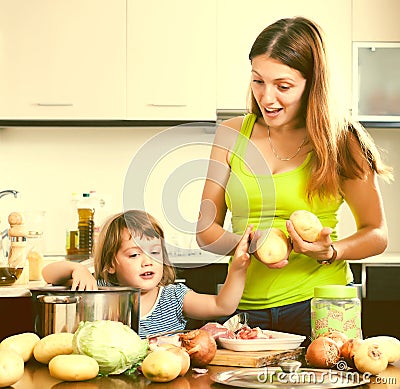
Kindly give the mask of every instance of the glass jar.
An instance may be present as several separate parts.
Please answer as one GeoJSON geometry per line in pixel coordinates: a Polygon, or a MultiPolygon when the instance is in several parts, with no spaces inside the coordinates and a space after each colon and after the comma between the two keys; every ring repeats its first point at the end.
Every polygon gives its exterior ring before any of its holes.
{"type": "Polygon", "coordinates": [[[29,263],[29,281],[38,281],[42,280],[42,270],[44,266],[44,258],[43,254],[44,250],[44,244],[43,239],[42,232],[36,231],[30,231],[27,240],[27,259],[29,263]]]}
{"type": "Polygon", "coordinates": [[[361,303],[357,295],[357,288],[352,286],[333,285],[314,287],[314,297],[311,301],[311,332],[312,340],[329,331],[339,331],[343,333],[349,338],[362,338],[361,323],[361,303]]]}
{"type": "Polygon", "coordinates": [[[25,212],[27,235],[27,245],[26,250],[27,256],[27,260],[29,264],[29,281],[38,281],[42,280],[42,270],[44,266],[44,250],[45,252],[44,231],[46,211],[40,210],[31,210],[25,212]]]}

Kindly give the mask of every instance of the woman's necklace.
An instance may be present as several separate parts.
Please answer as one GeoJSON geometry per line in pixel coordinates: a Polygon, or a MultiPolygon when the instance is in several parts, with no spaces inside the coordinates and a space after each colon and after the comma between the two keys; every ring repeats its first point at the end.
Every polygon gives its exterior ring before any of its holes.
{"type": "Polygon", "coordinates": [[[271,147],[273,153],[276,158],[281,161],[288,161],[292,159],[297,156],[300,151],[304,145],[306,141],[306,137],[305,136],[301,144],[293,155],[284,158],[279,156],[274,147],[270,136],[270,128],[268,125],[268,140],[271,147]]]}

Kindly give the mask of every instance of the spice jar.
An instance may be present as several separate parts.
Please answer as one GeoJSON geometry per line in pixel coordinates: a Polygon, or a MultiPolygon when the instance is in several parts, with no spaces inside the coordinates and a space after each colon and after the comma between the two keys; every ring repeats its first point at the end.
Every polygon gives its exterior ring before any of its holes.
{"type": "Polygon", "coordinates": [[[311,301],[311,332],[312,340],[329,331],[339,331],[343,333],[349,338],[362,338],[361,323],[361,303],[357,295],[357,287],[338,285],[327,285],[314,288],[314,297],[311,301]]]}

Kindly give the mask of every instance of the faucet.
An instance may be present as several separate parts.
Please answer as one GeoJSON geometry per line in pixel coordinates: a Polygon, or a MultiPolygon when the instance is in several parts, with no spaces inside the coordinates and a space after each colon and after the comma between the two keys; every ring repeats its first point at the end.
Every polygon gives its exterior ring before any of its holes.
{"type": "Polygon", "coordinates": [[[16,199],[17,197],[19,192],[16,190],[2,190],[4,191],[0,191],[0,198],[1,198],[7,195],[12,194],[16,199]]]}

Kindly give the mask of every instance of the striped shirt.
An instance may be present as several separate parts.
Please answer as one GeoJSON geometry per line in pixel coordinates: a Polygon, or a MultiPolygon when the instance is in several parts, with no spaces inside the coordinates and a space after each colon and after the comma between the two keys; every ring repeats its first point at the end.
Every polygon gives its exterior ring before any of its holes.
{"type": "Polygon", "coordinates": [[[160,332],[178,330],[184,330],[187,321],[183,314],[183,301],[186,294],[190,289],[186,285],[178,283],[179,284],[171,284],[164,287],[160,287],[159,293],[156,301],[151,311],[140,319],[139,328],[139,335],[142,339],[149,335],[153,335],[160,332]]]}

